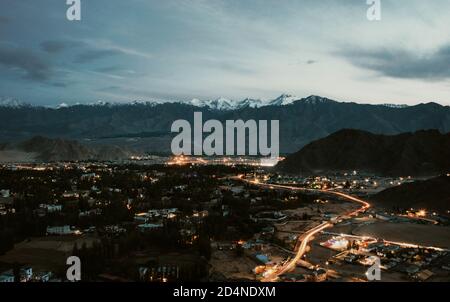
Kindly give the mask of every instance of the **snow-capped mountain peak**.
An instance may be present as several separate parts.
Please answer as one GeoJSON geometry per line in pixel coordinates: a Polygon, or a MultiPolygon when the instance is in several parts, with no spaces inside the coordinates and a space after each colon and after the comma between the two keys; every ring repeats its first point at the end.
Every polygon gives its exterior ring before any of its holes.
{"type": "Polygon", "coordinates": [[[196,98],[195,98],[190,101],[187,103],[193,106],[200,107],[204,107],[206,106],[206,102],[204,101],[202,101],[196,98]]]}
{"type": "Polygon", "coordinates": [[[31,105],[21,101],[15,98],[9,97],[0,97],[0,107],[21,108],[19,107],[30,107],[31,105]]]}
{"type": "Polygon", "coordinates": [[[70,104],[63,102],[58,105],[49,107],[51,108],[58,109],[69,108],[74,106],[78,106],[83,105],[81,106],[102,107],[106,107],[127,106],[141,105],[148,106],[155,106],[160,104],[165,103],[165,101],[157,100],[136,100],[129,102],[111,102],[113,103],[103,101],[101,100],[97,100],[99,101],[88,103],[82,103],[78,102],[70,104]]]}
{"type": "Polygon", "coordinates": [[[334,102],[334,101],[327,98],[314,95],[312,95],[306,98],[302,99],[303,102],[309,104],[314,104],[327,103],[334,102]]]}
{"type": "Polygon", "coordinates": [[[247,108],[258,108],[266,106],[282,106],[289,105],[293,103],[301,98],[287,94],[284,94],[279,97],[273,100],[269,101],[263,101],[260,99],[246,98],[240,101],[236,101],[224,98],[220,98],[213,100],[207,100],[193,99],[187,103],[197,107],[206,107],[213,110],[233,110],[247,108]]]}
{"type": "Polygon", "coordinates": [[[271,101],[270,101],[268,105],[275,106],[283,106],[292,104],[296,101],[300,100],[301,98],[288,94],[282,94],[282,95],[275,99],[271,101]]]}
{"type": "Polygon", "coordinates": [[[384,103],[386,104],[382,104],[382,106],[391,108],[395,108],[399,109],[409,107],[408,105],[404,104],[394,104],[384,103]]]}
{"type": "Polygon", "coordinates": [[[61,103],[60,104],[56,106],[56,109],[68,108],[69,106],[67,103],[63,102],[61,103]]]}
{"type": "Polygon", "coordinates": [[[200,107],[207,107],[214,110],[231,110],[235,109],[235,103],[232,101],[228,99],[224,98],[217,98],[219,99],[211,100],[205,100],[193,99],[187,103],[193,106],[200,107]]]}
{"type": "Polygon", "coordinates": [[[136,100],[131,103],[133,105],[138,105],[155,106],[163,103],[162,101],[156,100],[136,100]]]}
{"type": "Polygon", "coordinates": [[[234,102],[230,100],[222,97],[212,101],[209,101],[209,107],[213,109],[222,110],[230,110],[234,108],[234,102]]]}
{"type": "Polygon", "coordinates": [[[258,108],[264,106],[265,104],[262,100],[258,99],[247,98],[237,103],[237,109],[247,108],[258,108]]]}

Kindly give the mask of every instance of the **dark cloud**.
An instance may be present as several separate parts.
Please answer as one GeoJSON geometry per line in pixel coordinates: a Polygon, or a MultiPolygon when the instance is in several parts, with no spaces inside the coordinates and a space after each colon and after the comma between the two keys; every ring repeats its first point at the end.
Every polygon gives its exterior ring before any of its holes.
{"type": "Polygon", "coordinates": [[[440,80],[450,78],[450,45],[446,45],[432,53],[425,55],[413,51],[409,51],[398,49],[385,49],[367,50],[355,49],[345,50],[339,53],[354,65],[360,67],[378,72],[378,73],[389,77],[411,79],[440,80]]]}
{"type": "Polygon", "coordinates": [[[123,71],[124,69],[123,67],[117,66],[108,66],[110,67],[105,67],[96,69],[96,71],[105,73],[116,72],[123,71]]]}
{"type": "Polygon", "coordinates": [[[58,53],[68,48],[75,47],[79,47],[84,45],[84,43],[76,41],[53,40],[52,40],[47,40],[49,41],[43,41],[40,45],[42,50],[43,50],[49,53],[58,53]]]}
{"type": "Polygon", "coordinates": [[[30,50],[3,46],[0,43],[0,65],[1,65],[15,69],[17,69],[25,73],[24,78],[34,81],[42,82],[48,80],[51,74],[50,65],[39,57],[34,53],[30,50]]]}
{"type": "Polygon", "coordinates": [[[57,82],[50,84],[54,87],[63,88],[67,87],[67,84],[65,83],[60,82],[57,82]]]}
{"type": "Polygon", "coordinates": [[[118,55],[122,54],[122,52],[118,50],[112,49],[102,49],[100,50],[88,50],[78,55],[74,62],[77,63],[86,63],[90,62],[107,57],[118,55]]]}
{"type": "Polygon", "coordinates": [[[62,51],[66,47],[65,43],[64,43],[60,41],[45,41],[41,43],[41,48],[45,51],[51,53],[57,53],[62,51]]]}

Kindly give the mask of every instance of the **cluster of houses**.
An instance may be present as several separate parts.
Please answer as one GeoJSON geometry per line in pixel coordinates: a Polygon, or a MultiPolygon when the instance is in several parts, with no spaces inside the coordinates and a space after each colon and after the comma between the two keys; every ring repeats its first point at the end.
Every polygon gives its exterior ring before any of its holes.
{"type": "Polygon", "coordinates": [[[173,265],[155,265],[153,266],[142,266],[138,268],[139,276],[140,281],[147,282],[171,282],[179,280],[180,270],[179,266],[173,265]]]}
{"type": "Polygon", "coordinates": [[[381,269],[388,271],[391,270],[406,274],[410,277],[421,281],[425,281],[434,275],[431,269],[435,260],[448,254],[445,250],[434,248],[404,247],[396,244],[390,244],[380,241],[373,241],[369,243],[362,241],[356,241],[340,237],[336,237],[329,240],[321,245],[341,252],[329,260],[330,264],[334,262],[339,263],[357,264],[365,266],[371,266],[374,262],[374,256],[380,259],[381,269]]]}
{"type": "Polygon", "coordinates": [[[15,211],[13,207],[13,198],[10,193],[10,190],[6,189],[2,189],[1,191],[0,189],[0,215],[5,215],[11,212],[14,213],[15,211]]]}
{"type": "Polygon", "coordinates": [[[14,272],[14,269],[7,270],[0,273],[0,283],[13,282],[58,282],[62,280],[55,279],[52,272],[43,271],[39,272],[34,272],[32,267],[26,266],[19,269],[17,273],[14,272]]]}

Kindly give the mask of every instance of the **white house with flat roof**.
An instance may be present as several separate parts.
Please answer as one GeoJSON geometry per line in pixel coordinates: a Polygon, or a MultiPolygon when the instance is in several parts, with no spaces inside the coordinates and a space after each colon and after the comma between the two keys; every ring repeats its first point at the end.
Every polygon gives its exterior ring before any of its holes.
{"type": "Polygon", "coordinates": [[[14,274],[12,269],[1,273],[0,274],[0,283],[3,283],[14,282],[14,274]]]}
{"type": "Polygon", "coordinates": [[[56,226],[52,227],[48,226],[47,229],[47,234],[52,235],[69,235],[74,233],[74,232],[69,225],[64,225],[66,226],[56,226]]]}

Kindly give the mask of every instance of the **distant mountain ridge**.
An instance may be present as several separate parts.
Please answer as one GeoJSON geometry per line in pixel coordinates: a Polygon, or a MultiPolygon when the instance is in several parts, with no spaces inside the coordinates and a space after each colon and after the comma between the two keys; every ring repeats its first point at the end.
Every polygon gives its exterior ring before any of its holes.
{"type": "MultiPolygon", "coordinates": [[[[301,101],[312,104],[327,102],[336,102],[336,101],[326,98],[314,95],[304,98],[288,94],[283,94],[272,100],[264,100],[252,98],[246,98],[242,100],[233,100],[222,97],[215,99],[202,100],[195,98],[188,101],[164,100],[136,100],[128,102],[106,102],[101,100],[91,103],[79,103],[71,104],[68,102],[62,102],[55,106],[35,106],[12,97],[0,97],[0,107],[11,107],[15,108],[20,107],[42,107],[58,109],[79,106],[119,106],[140,105],[155,106],[167,103],[183,104],[190,105],[201,108],[208,108],[212,110],[224,111],[235,110],[246,108],[259,108],[267,106],[285,106],[294,104],[296,102],[301,101]]],[[[393,108],[406,108],[411,106],[404,104],[395,104],[386,103],[378,105],[393,108]]]]}
{"type": "Polygon", "coordinates": [[[289,156],[277,165],[276,169],[284,172],[309,175],[335,171],[346,171],[353,170],[364,171],[384,175],[406,176],[411,175],[436,175],[450,172],[450,133],[442,134],[436,130],[423,130],[413,133],[406,133],[393,136],[379,135],[359,130],[353,130],[343,129],[325,138],[312,142],[296,153],[289,156]]]}
{"type": "Polygon", "coordinates": [[[161,103],[150,101],[135,101],[131,103],[119,104],[100,102],[89,105],[63,105],[58,108],[51,108],[35,106],[0,106],[0,142],[4,142],[24,140],[39,135],[48,137],[80,140],[89,139],[100,143],[134,147],[145,152],[157,152],[170,153],[170,144],[173,136],[170,132],[172,123],[179,118],[193,122],[194,112],[203,111],[203,120],[216,119],[221,121],[232,120],[280,120],[280,151],[285,154],[295,152],[312,141],[322,138],[342,129],[358,129],[380,134],[392,135],[407,132],[413,132],[423,129],[437,129],[443,133],[450,132],[450,107],[431,103],[398,108],[384,105],[368,105],[352,103],[343,103],[317,96],[312,96],[300,99],[289,95],[283,95],[268,104],[258,100],[246,99],[237,107],[236,103],[231,104],[225,99],[219,99],[212,102],[195,101],[191,104],[178,102],[161,103]],[[158,137],[142,137],[142,133],[158,133],[158,137]]]}
{"type": "Polygon", "coordinates": [[[26,155],[26,160],[47,162],[58,161],[73,161],[96,160],[102,161],[127,159],[132,155],[132,151],[115,146],[88,146],[72,140],[54,139],[38,136],[22,142],[11,144],[3,144],[0,148],[0,161],[24,161],[20,156],[26,155]],[[11,154],[11,152],[19,154],[19,156],[13,160],[7,160],[1,156],[5,154],[11,154]]]}
{"type": "MultiPolygon", "coordinates": [[[[121,103],[121,102],[112,103],[103,101],[99,101],[92,103],[88,103],[84,104],[78,103],[71,105],[67,102],[61,102],[60,104],[53,107],[46,106],[44,107],[58,109],[81,105],[92,106],[123,106],[140,104],[143,105],[154,106],[166,103],[174,103],[191,105],[196,107],[207,108],[214,110],[233,110],[245,108],[257,108],[265,106],[282,106],[289,105],[296,101],[300,100],[302,99],[288,94],[284,94],[273,100],[264,101],[260,99],[248,98],[238,101],[229,99],[222,97],[216,99],[202,100],[195,98],[189,101],[159,100],[150,100],[146,101],[142,100],[133,100],[135,101],[121,103]]],[[[33,106],[12,97],[0,97],[0,107],[10,107],[33,106]]]]}

